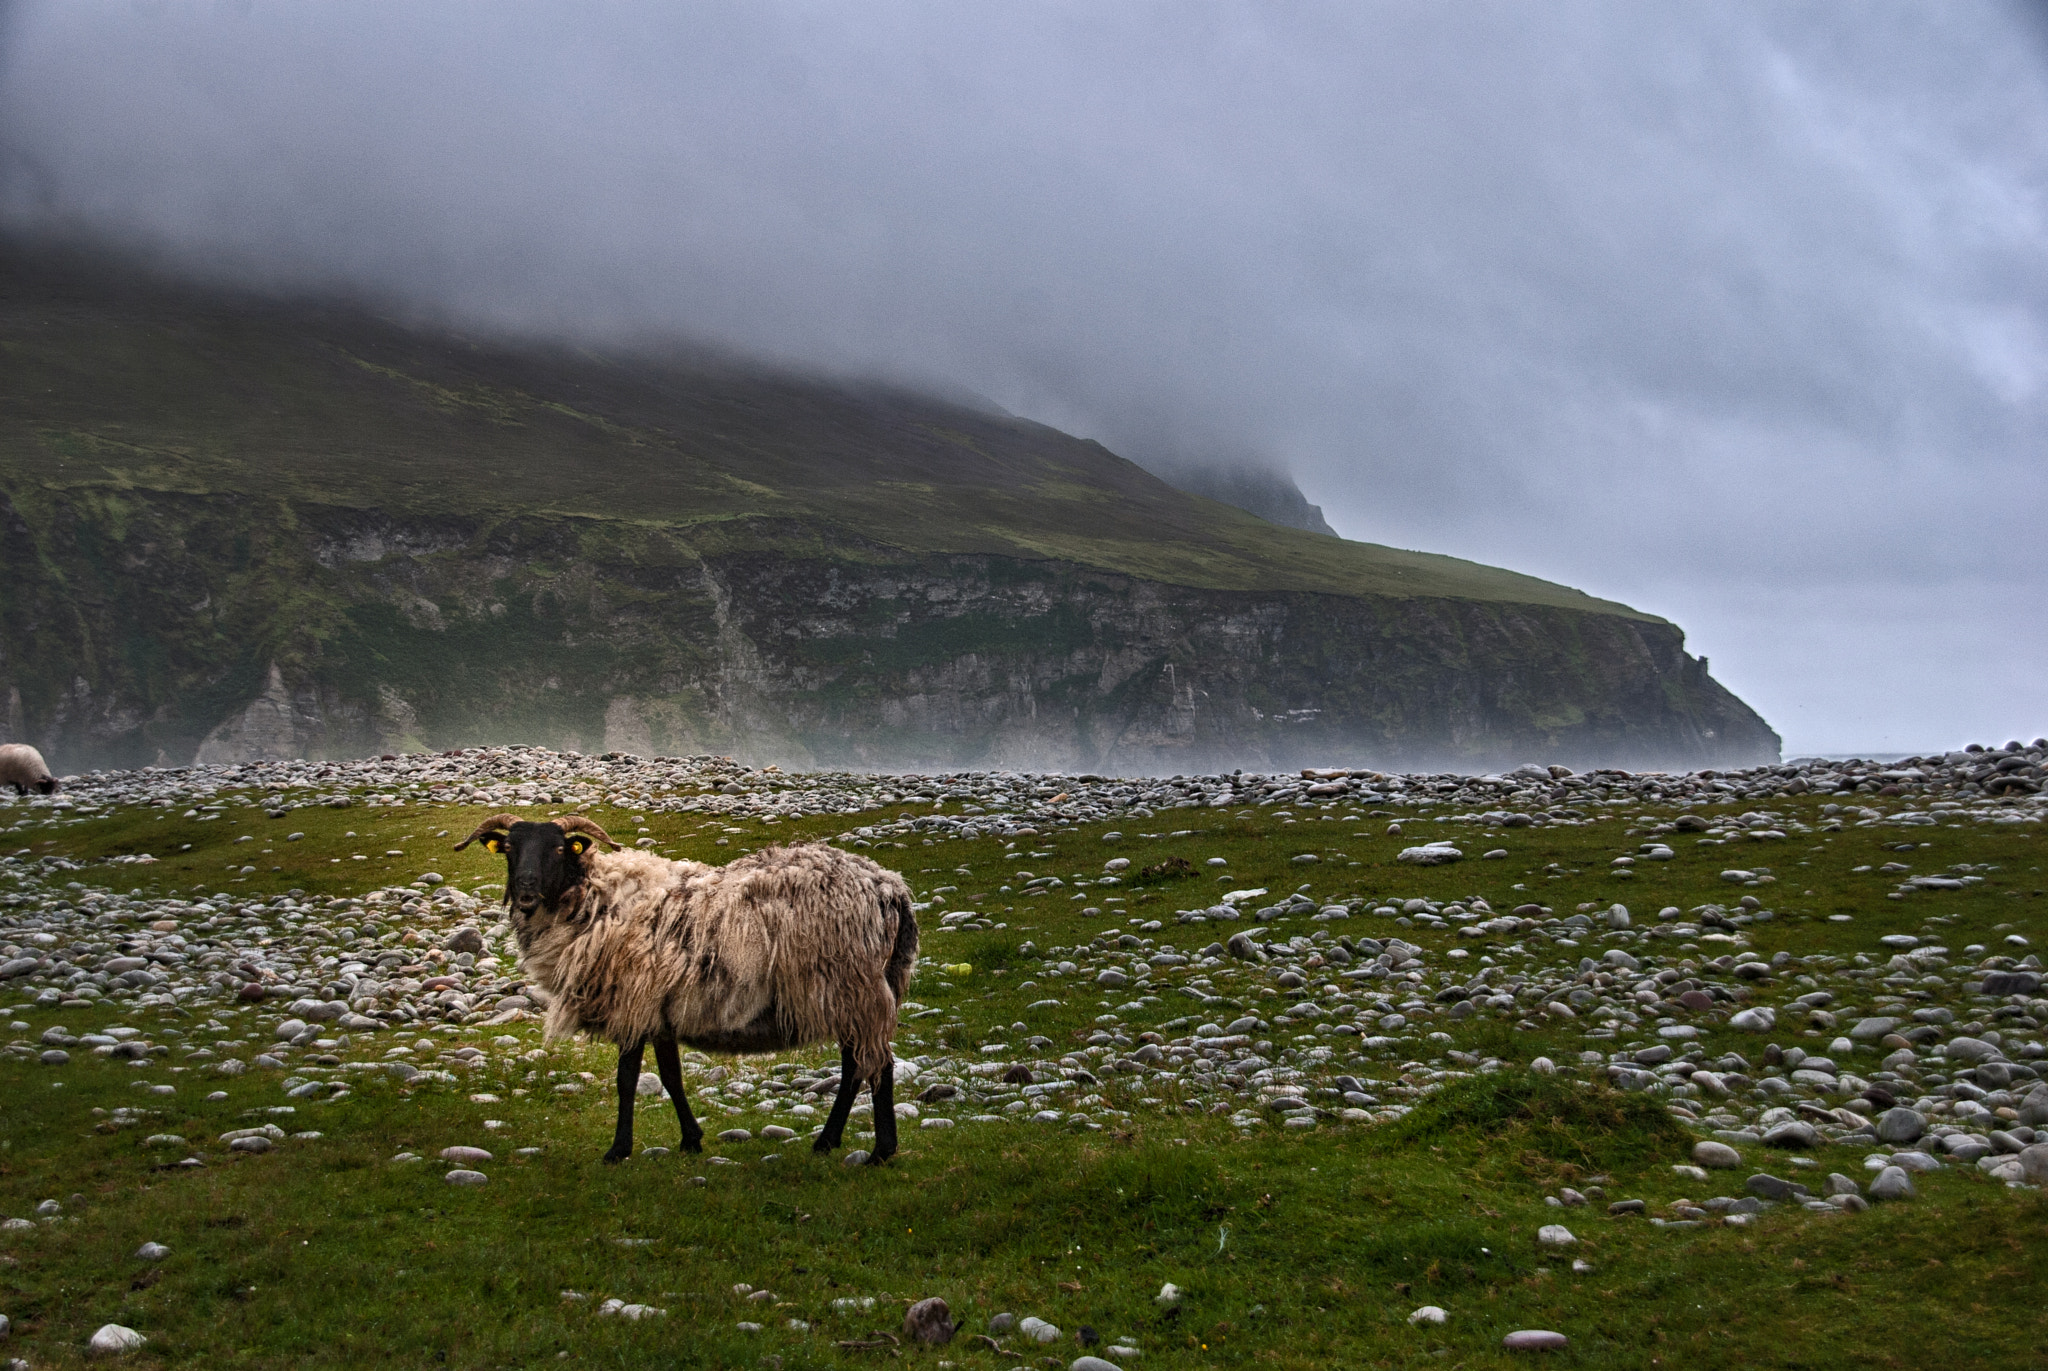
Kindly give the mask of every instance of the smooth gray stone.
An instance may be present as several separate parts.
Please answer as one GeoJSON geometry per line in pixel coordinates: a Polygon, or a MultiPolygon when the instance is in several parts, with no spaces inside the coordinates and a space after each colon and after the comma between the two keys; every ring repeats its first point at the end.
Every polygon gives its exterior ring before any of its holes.
{"type": "Polygon", "coordinates": [[[1569,1344],[1565,1335],[1550,1330],[1517,1330],[1506,1335],[1502,1340],[1504,1350],[1517,1351],[1548,1350],[1562,1349],[1569,1344]]]}
{"type": "Polygon", "coordinates": [[[1822,1191],[1823,1195],[1831,1197],[1846,1195],[1861,1195],[1861,1187],[1854,1179],[1840,1173],[1831,1173],[1823,1184],[1822,1191]]]}
{"type": "Polygon", "coordinates": [[[88,1345],[89,1352],[96,1357],[120,1356],[139,1350],[147,1341],[146,1337],[133,1329],[120,1325],[110,1323],[102,1326],[93,1334],[88,1345]]]}
{"type": "Polygon", "coordinates": [[[2036,1143],[2025,1148],[2018,1154],[2023,1177],[2028,1183],[2037,1185],[2048,1184],[2048,1143],[2036,1143]]]}
{"type": "Polygon", "coordinates": [[[1933,1172],[1941,1169],[1941,1163],[1926,1152],[1918,1151],[1902,1151],[1894,1154],[1891,1159],[1893,1165],[1911,1172],[1933,1172]]]}
{"type": "Polygon", "coordinates": [[[1874,1041],[1895,1030],[1901,1021],[1895,1017],[1879,1016],[1859,1019],[1850,1029],[1848,1035],[1854,1042],[1874,1041]]]}
{"type": "Polygon", "coordinates": [[[1831,1197],[1831,1203],[1836,1207],[1848,1212],[1863,1212],[1868,1210],[1870,1206],[1869,1201],[1859,1194],[1843,1194],[1831,1197]]]}
{"type": "Polygon", "coordinates": [[[1766,1146],[1783,1149],[1811,1149],[1819,1144],[1819,1135],[1813,1125],[1800,1121],[1790,1121],[1776,1125],[1763,1135],[1763,1142],[1766,1146]]]}
{"type": "Polygon", "coordinates": [[[1888,1166],[1881,1171],[1868,1188],[1871,1199],[1885,1201],[1894,1201],[1913,1198],[1916,1193],[1909,1173],[1899,1166],[1888,1166]]]}
{"type": "Polygon", "coordinates": [[[1809,1192],[1804,1185],[1790,1182],[1766,1173],[1757,1173],[1748,1178],[1745,1187],[1751,1194],[1770,1200],[1785,1200],[1805,1197],[1809,1192]]]}
{"type": "Polygon", "coordinates": [[[1887,1110],[1877,1118],[1875,1126],[1878,1139],[1888,1143],[1909,1143],[1918,1140],[1926,1129],[1926,1117],[1915,1110],[1901,1106],[1887,1110]]]}
{"type": "Polygon", "coordinates": [[[1950,1039],[1946,1046],[1946,1054],[1950,1060],[1974,1063],[1991,1060],[2001,1054],[1998,1048],[1979,1039],[1964,1036],[1950,1039]]]}
{"type": "Polygon", "coordinates": [[[2040,973],[2029,970],[1987,971],[1980,988],[1980,994],[2002,997],[2016,994],[2035,995],[2041,990],[2042,980],[2040,973]]]}
{"type": "Polygon", "coordinates": [[[1693,1161],[1704,1167],[1720,1169],[1734,1168],[1741,1164],[1742,1156],[1736,1149],[1722,1142],[1704,1140],[1695,1144],[1692,1153],[1693,1161]]]}
{"type": "Polygon", "coordinates": [[[1115,1363],[1090,1355],[1083,1355],[1069,1364],[1069,1371],[1121,1371],[1115,1363]]]}

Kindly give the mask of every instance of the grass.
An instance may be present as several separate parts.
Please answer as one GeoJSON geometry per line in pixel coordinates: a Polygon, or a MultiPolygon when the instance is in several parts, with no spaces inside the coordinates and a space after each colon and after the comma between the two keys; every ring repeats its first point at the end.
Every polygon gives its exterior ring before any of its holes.
{"type": "MultiPolygon", "coordinates": [[[[677,1156],[601,1167],[613,1104],[606,1093],[514,1096],[530,1064],[506,1053],[457,1090],[404,1090],[377,1077],[334,1105],[299,1101],[284,1126],[325,1134],[254,1157],[207,1147],[204,1170],[165,1168],[185,1152],[144,1146],[151,1132],[208,1140],[286,1102],[261,1072],[216,1082],[230,1098],[209,1103],[194,1079],[145,1124],[119,1129],[91,1111],[137,1106],[133,1069],[81,1053],[63,1073],[0,1059],[0,1214],[57,1197],[79,1221],[0,1235],[0,1309],[37,1367],[78,1363],[91,1330],[112,1320],[149,1334],[139,1366],[876,1366],[896,1355],[836,1346],[899,1324],[905,1300],[941,1294],[966,1326],[946,1349],[902,1348],[903,1363],[1000,1369],[1079,1356],[1078,1328],[1135,1341],[1145,1367],[1492,1367],[1517,1363],[1498,1343],[1512,1328],[1556,1328],[1573,1338],[1555,1364],[1594,1367],[2015,1367],[2048,1358],[2043,1304],[2048,1203],[1960,1168],[1920,1179],[1920,1200],[1832,1218],[1780,1207],[1751,1227],[1672,1230],[1544,1204],[1545,1191],[1603,1174],[1608,1195],[1664,1204],[1739,1188],[1742,1171],[1702,1188],[1673,1174],[1688,1139],[1651,1099],[1529,1074],[1535,1055],[1575,1061],[1579,1031],[1471,1024],[1458,1043],[1502,1055],[1504,1070],[1446,1086],[1393,1125],[1237,1132],[1222,1117],[1116,1096],[1130,1124],[1093,1133],[1015,1123],[910,1131],[888,1168],[848,1168],[796,1145],[718,1145],[736,1166],[677,1156]],[[1005,1356],[965,1341],[999,1310],[1045,1317],[1064,1331],[1047,1349],[1007,1338],[1005,1356]],[[449,1187],[432,1153],[459,1142],[493,1149],[486,1188],[449,1187]],[[631,1323],[594,1314],[605,1296],[667,1308],[667,1317],[631,1323]],[[1534,1230],[1561,1219],[1580,1239],[1565,1257],[1540,1252],[1534,1230]],[[1430,1302],[1451,1312],[1442,1328],[1410,1328],[1407,1313],[1430,1302]],[[160,1266],[130,1258],[144,1240],[173,1248],[160,1266]],[[1186,1293],[1173,1312],[1152,1303],[1168,1280],[1186,1293]],[[774,1292],[768,1306],[733,1293],[736,1283],[774,1292]],[[876,1300],[872,1311],[834,1311],[847,1298],[876,1300]]],[[[1745,929],[1758,952],[1887,954],[1876,939],[1901,930],[1990,943],[2006,929],[2043,939],[2041,838],[2022,828],[1855,829],[1727,850],[1670,834],[1681,856],[1623,880],[1607,873],[1654,811],[1472,839],[1510,857],[1421,870],[1394,864],[1394,851],[1438,826],[1408,816],[1403,839],[1369,816],[1283,823],[1270,812],[1170,811],[1105,845],[1100,824],[1024,838],[882,843],[870,852],[955,909],[979,905],[1005,926],[972,934],[928,932],[912,998],[947,1013],[903,1027],[902,1054],[972,1051],[1019,1020],[1065,1044],[1101,1011],[1086,992],[1034,1012],[1023,943],[1068,944],[1165,913],[1159,940],[1197,948],[1217,930],[1175,927],[1171,913],[1218,888],[1211,871],[1126,889],[1129,913],[1083,915],[1084,901],[1002,894],[1019,870],[1070,877],[1118,854],[1142,866],[1222,855],[1235,885],[1383,896],[1539,898],[1560,912],[1624,899],[1637,914],[1728,896],[1721,868],[1769,861],[1777,919],[1745,929]],[[1969,861],[1998,867],[1970,890],[1890,900],[1877,866],[1906,838],[1932,843],[1915,870],[1969,861]]],[[[69,855],[83,864],[67,878],[124,890],[358,893],[433,869],[472,889],[495,877],[490,859],[445,850],[484,810],[359,808],[210,821],[139,810],[13,829],[5,849],[69,855]],[[162,859],[153,866],[104,866],[98,859],[141,850],[162,859]]],[[[706,859],[895,817],[890,814],[776,823],[648,813],[661,848],[706,859]]],[[[111,1005],[60,1016],[71,1030],[178,1022],[111,1005]]],[[[607,1075],[611,1054],[599,1045],[554,1044],[542,1066],[607,1075]]],[[[656,1101],[641,1108],[639,1142],[673,1145],[674,1115],[656,1101]]],[[[539,1044],[531,1024],[434,1036],[539,1044]]],[[[1398,930],[1442,960],[1451,931],[1398,930]]],[[[1715,1030],[1708,1051],[1756,1050],[1758,1038],[1715,1030]]],[[[1772,801],[1771,808],[1818,825],[1817,800],[1772,801]]],[[[1861,1176],[1860,1154],[1835,1148],[1821,1166],[1861,1176]]],[[[1334,928],[1385,937],[1387,921],[1366,916],[1334,928]]],[[[598,808],[600,823],[630,833],[633,812],[598,808]]],[[[259,1014],[224,1019],[254,1044],[259,1014]]],[[[1158,1019],[1186,1013],[1166,994],[1158,1019]]]]}

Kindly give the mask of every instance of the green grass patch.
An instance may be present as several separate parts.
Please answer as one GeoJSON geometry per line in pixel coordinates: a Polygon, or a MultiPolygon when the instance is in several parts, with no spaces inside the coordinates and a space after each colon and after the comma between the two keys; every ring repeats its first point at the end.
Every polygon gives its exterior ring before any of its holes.
{"type": "MultiPolygon", "coordinates": [[[[1331,1066],[1394,1081],[1457,1050],[1506,1063],[1425,1096],[1396,1124],[1239,1131],[1184,1091],[1106,1080],[1104,1093],[1130,1118],[1098,1133],[1011,1122],[904,1131],[904,1151],[885,1169],[847,1168],[798,1144],[713,1144],[733,1165],[679,1156],[600,1166],[613,1112],[605,1045],[540,1042],[537,1025],[405,1030],[421,1060],[446,1046],[482,1046],[489,1058],[456,1086],[412,1089],[368,1075],[339,1103],[286,1100],[273,1073],[170,1072],[197,1045],[247,1057],[264,1045],[263,1010],[162,1015],[110,1001],[17,1017],[82,1033],[127,1021],[175,1051],[145,1069],[79,1053],[62,1072],[0,1056],[0,1214],[18,1217],[55,1198],[66,1220],[0,1236],[0,1309],[16,1326],[9,1352],[39,1367],[80,1365],[92,1330],[119,1321],[151,1338],[131,1364],[150,1367],[664,1365],[852,1369],[899,1359],[837,1345],[898,1328],[906,1300],[941,1294],[966,1326],[950,1348],[900,1350],[908,1365],[998,1371],[1081,1355],[1080,1328],[1142,1347],[1138,1368],[1506,1367],[1498,1339],[1517,1327],[1557,1328],[1574,1340],[1557,1365],[1596,1367],[2014,1367],[2048,1359],[2048,1203],[1959,1168],[1919,1179],[1920,1199],[1851,1217],[1776,1209],[1751,1227],[1678,1230],[1543,1203],[1556,1187],[1605,1174],[1607,1196],[1668,1204],[1739,1191],[1744,1170],[1699,1183],[1673,1173],[1691,1140],[1653,1096],[1525,1070],[1539,1054],[1577,1071],[1593,1019],[1524,1031],[1496,1018],[1426,1024],[1384,1054],[1302,1027],[1270,1031],[1280,1047],[1335,1046],[1331,1066]],[[1003,1310],[1051,1320],[1063,1337],[1044,1349],[1006,1338],[1002,1354],[965,1339],[1003,1310]],[[322,1135],[252,1157],[224,1152],[218,1134],[267,1120],[322,1135]],[[492,1149],[485,1188],[449,1187],[433,1154],[454,1143],[492,1149]],[[668,1310],[633,1324],[594,1312],[607,1296],[668,1310]],[[1580,1241],[1562,1256],[1537,1249],[1536,1228],[1564,1221],[1580,1241]],[[1440,1329],[1405,1322],[1425,1302],[1451,1311],[1440,1329]],[[173,1249],[159,1265],[132,1258],[145,1240],[173,1249]],[[1168,1280],[1187,1293],[1176,1311],[1153,1304],[1168,1280]],[[176,1084],[167,1098],[138,1090],[138,1079],[176,1084]],[[592,1075],[578,1095],[549,1083],[592,1075]]],[[[1753,951],[1887,962],[1886,933],[1927,934],[1953,949],[2047,936],[2039,836],[2029,827],[1821,829],[1818,799],[1771,801],[1814,832],[1720,847],[1668,832],[1678,859],[1610,873],[1670,811],[1648,806],[1580,827],[1489,833],[1404,814],[1405,836],[1350,810],[1174,811],[1151,820],[1055,827],[1014,839],[885,838],[867,849],[933,902],[911,999],[944,1012],[903,1024],[899,1052],[972,1059],[989,1043],[1021,1056],[1019,1022],[1064,1050],[1083,1042],[1113,995],[1046,973],[1042,951],[1128,935],[1191,952],[1248,924],[1177,925],[1174,912],[1254,884],[1326,899],[1485,898],[1498,910],[1533,900],[1564,914],[1626,902],[1641,928],[1659,909],[1760,893],[1776,917],[1737,930],[1753,951]],[[1073,888],[1116,855],[1140,869],[1179,857],[1196,873],[1170,885],[1073,888]],[[1967,862],[1983,883],[1892,900],[1888,859],[1929,871],[1967,862]],[[1438,835],[1509,859],[1421,869],[1395,863],[1399,848],[1438,835]],[[937,913],[979,910],[995,927],[939,933],[937,913]],[[1719,872],[1762,865],[1774,884],[1734,888],[1719,872]],[[1070,883],[1027,898],[1019,871],[1070,883]]],[[[488,897],[503,869],[485,854],[448,852],[487,807],[301,808],[276,821],[224,794],[220,819],[138,808],[82,819],[0,805],[5,851],[64,855],[80,864],[57,884],[179,894],[355,896],[432,871],[488,897]]],[[[767,822],[603,805],[588,811],[628,841],[644,823],[659,850],[719,862],[770,842],[834,836],[903,812],[767,822]]],[[[1324,925],[1296,915],[1259,933],[1398,936],[1427,949],[1434,970],[1579,964],[1600,942],[1517,957],[1502,939],[1367,914],[1324,925]]],[[[1191,971],[1158,971],[1155,1006],[1121,1015],[1133,1030],[1216,1013],[1179,994],[1191,971]]],[[[639,1143],[673,1146],[674,1114],[655,1100],[639,1106],[639,1143]]],[[[1274,1023],[1289,995],[1251,980],[1229,997],[1274,1023]]],[[[1774,1039],[1821,1052],[1836,1032],[1785,1016],[1774,1039]]],[[[1735,943],[1651,943],[1655,955],[1701,962],[1735,943]]],[[[1704,1050],[1756,1054],[1764,1038],[1714,1028],[1704,1050]]],[[[1860,1150],[1825,1149],[1818,1169],[1864,1177],[1860,1150]]],[[[1750,1148],[1753,1168],[1794,1175],[1790,1157],[1750,1148]]],[[[1759,996],[1780,1005],[1803,990],[1794,971],[1759,996]]],[[[1867,1006],[1876,984],[1828,982],[1867,1006]]],[[[707,1114],[711,1132],[751,1119],[707,1114]]],[[[821,1065],[825,1047],[786,1058],[821,1065]]]]}

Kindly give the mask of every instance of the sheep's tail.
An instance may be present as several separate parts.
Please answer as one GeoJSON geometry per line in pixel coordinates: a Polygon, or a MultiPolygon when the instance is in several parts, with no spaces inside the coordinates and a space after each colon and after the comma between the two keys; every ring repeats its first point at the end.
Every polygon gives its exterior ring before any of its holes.
{"type": "Polygon", "coordinates": [[[894,944],[885,968],[885,977],[898,1006],[902,1003],[910,976],[915,965],[918,949],[918,928],[907,888],[899,883],[884,898],[884,911],[895,916],[896,924],[894,944]]]}

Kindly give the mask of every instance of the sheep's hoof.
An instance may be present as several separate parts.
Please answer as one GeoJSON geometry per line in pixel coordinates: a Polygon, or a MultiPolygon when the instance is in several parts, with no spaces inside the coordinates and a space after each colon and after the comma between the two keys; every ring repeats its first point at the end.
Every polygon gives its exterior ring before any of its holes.
{"type": "Polygon", "coordinates": [[[685,1139],[681,1143],[683,1150],[692,1153],[701,1153],[703,1150],[701,1136],[685,1139]]]}
{"type": "Polygon", "coordinates": [[[875,1152],[866,1159],[866,1165],[877,1166],[886,1163],[894,1154],[893,1150],[889,1152],[875,1152]]]}
{"type": "Polygon", "coordinates": [[[839,1144],[837,1139],[830,1139],[821,1137],[813,1145],[812,1150],[816,1153],[822,1154],[831,1152],[837,1148],[839,1144]]]}
{"type": "Polygon", "coordinates": [[[606,1151],[602,1158],[603,1163],[609,1165],[616,1165],[625,1159],[628,1153],[617,1149],[606,1151]]]}

